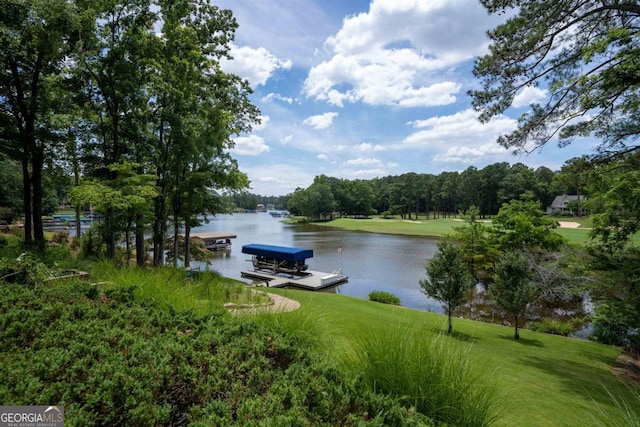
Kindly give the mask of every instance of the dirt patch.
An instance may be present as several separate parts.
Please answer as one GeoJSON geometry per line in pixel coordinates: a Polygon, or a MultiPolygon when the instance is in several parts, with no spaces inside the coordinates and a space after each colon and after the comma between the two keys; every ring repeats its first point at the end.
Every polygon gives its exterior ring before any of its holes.
{"type": "Polygon", "coordinates": [[[615,376],[629,382],[640,385],[640,360],[625,352],[620,355],[612,365],[612,371],[615,376]]]}
{"type": "Polygon", "coordinates": [[[573,228],[571,229],[579,228],[580,226],[580,224],[576,222],[570,221],[559,221],[560,228],[573,228]]]}

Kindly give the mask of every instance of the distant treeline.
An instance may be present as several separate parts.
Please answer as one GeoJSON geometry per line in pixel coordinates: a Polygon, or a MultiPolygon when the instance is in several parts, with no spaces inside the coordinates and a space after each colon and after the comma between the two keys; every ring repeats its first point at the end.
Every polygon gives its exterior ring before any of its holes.
{"type": "Polygon", "coordinates": [[[461,172],[443,172],[438,175],[414,172],[368,180],[350,180],[318,175],[309,187],[296,189],[293,193],[282,196],[263,196],[245,192],[233,196],[233,202],[237,208],[251,210],[262,204],[278,209],[288,209],[291,213],[314,217],[330,217],[336,212],[342,215],[364,216],[374,214],[400,215],[409,219],[417,215],[445,216],[454,215],[473,206],[479,207],[481,216],[496,215],[503,203],[522,198],[538,201],[542,209],[546,209],[558,194],[584,194],[584,183],[578,178],[580,174],[575,166],[579,159],[572,159],[558,172],[545,167],[531,168],[521,163],[511,165],[506,162],[496,163],[480,169],[472,166],[461,172]]]}

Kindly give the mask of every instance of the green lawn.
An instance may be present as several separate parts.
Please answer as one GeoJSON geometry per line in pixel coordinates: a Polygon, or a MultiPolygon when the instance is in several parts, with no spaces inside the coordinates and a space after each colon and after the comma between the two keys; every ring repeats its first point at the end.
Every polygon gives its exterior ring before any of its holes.
{"type": "MultiPolygon", "coordinates": [[[[632,387],[614,377],[611,368],[621,349],[591,342],[522,330],[520,340],[513,340],[513,328],[461,319],[454,319],[454,335],[445,338],[451,346],[468,347],[472,367],[498,382],[501,393],[500,416],[497,425],[510,426],[572,426],[629,425],[629,419],[623,419],[619,406],[631,405],[640,414],[640,389],[632,387]],[[613,401],[612,395],[619,396],[613,401]]],[[[446,330],[446,317],[438,314],[385,305],[347,296],[290,290],[271,290],[274,292],[300,301],[303,307],[297,312],[278,315],[297,317],[300,324],[313,323],[327,340],[327,351],[339,362],[353,350],[352,344],[360,332],[374,328],[395,328],[400,333],[407,328],[419,328],[427,340],[446,330]]]]}
{"type": "Polygon", "coordinates": [[[341,218],[331,221],[318,223],[318,225],[334,227],[352,231],[358,231],[373,232],[387,234],[410,235],[433,237],[445,237],[453,232],[453,226],[462,225],[463,223],[452,219],[420,220],[415,221],[411,220],[387,219],[380,218],[360,219],[341,218]]]}
{"type": "MultiPolygon", "coordinates": [[[[351,231],[360,231],[387,234],[411,235],[440,238],[454,234],[454,227],[463,225],[463,221],[451,219],[444,219],[426,220],[422,218],[418,220],[385,219],[377,217],[366,219],[359,219],[343,218],[330,221],[317,223],[318,225],[338,228],[351,231]]],[[[559,228],[554,231],[566,238],[569,243],[576,244],[583,244],[589,241],[589,233],[592,224],[590,218],[583,218],[577,219],[570,218],[559,220],[563,221],[578,222],[581,226],[578,228],[559,228]]],[[[636,234],[632,240],[633,243],[640,244],[640,234],[636,234]]]]}

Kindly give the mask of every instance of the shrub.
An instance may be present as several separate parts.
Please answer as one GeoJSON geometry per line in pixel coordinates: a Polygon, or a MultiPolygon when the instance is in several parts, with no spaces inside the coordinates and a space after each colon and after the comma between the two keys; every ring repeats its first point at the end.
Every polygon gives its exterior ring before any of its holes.
{"type": "Polygon", "coordinates": [[[557,335],[567,336],[574,331],[574,327],[572,323],[568,322],[564,322],[550,318],[544,318],[539,322],[532,322],[528,324],[529,329],[534,331],[557,335]]]}
{"type": "Polygon", "coordinates": [[[82,234],[80,248],[81,246],[80,255],[81,257],[87,259],[96,259],[103,255],[102,246],[102,240],[99,233],[96,225],[90,227],[87,231],[82,234]]]}
{"type": "Polygon", "coordinates": [[[7,257],[0,259],[0,281],[5,281],[9,283],[14,283],[34,287],[41,284],[52,275],[48,267],[33,255],[27,252],[23,252],[15,259],[7,257]]]}
{"type": "Polygon", "coordinates": [[[369,300],[386,304],[397,305],[401,305],[400,298],[388,292],[382,291],[371,291],[368,296],[369,300]]]}
{"type": "Polygon", "coordinates": [[[64,245],[68,244],[69,235],[70,235],[69,231],[66,230],[60,231],[54,233],[50,241],[56,244],[64,244],[64,245]]]}
{"type": "Polygon", "coordinates": [[[0,206],[0,225],[11,224],[14,220],[15,216],[14,212],[12,208],[0,206]]]}
{"type": "Polygon", "coordinates": [[[114,289],[107,292],[87,283],[34,288],[7,284],[0,286],[0,357],[3,379],[0,383],[0,402],[16,405],[27,405],[36,402],[65,405],[65,419],[71,425],[308,425],[333,426],[434,425],[428,418],[420,414],[410,415],[396,399],[365,389],[361,381],[348,376],[326,361],[308,354],[295,335],[253,322],[251,318],[236,319],[229,316],[200,317],[190,313],[156,309],[135,301],[133,288],[114,289]]]}

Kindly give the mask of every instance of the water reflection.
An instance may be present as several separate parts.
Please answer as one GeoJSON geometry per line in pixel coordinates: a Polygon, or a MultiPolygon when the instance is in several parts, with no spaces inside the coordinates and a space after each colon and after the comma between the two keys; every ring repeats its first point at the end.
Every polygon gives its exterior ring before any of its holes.
{"type": "MultiPolygon", "coordinates": [[[[419,281],[426,278],[425,268],[427,261],[433,257],[437,248],[437,240],[423,237],[390,235],[361,232],[352,232],[311,224],[286,224],[266,213],[248,213],[211,217],[209,223],[194,229],[192,233],[205,232],[233,233],[238,237],[232,240],[232,249],[213,252],[209,264],[193,263],[196,267],[218,271],[225,276],[245,281],[240,271],[252,269],[251,256],[241,252],[242,245],[256,243],[313,249],[314,257],[308,260],[310,269],[327,273],[338,272],[348,276],[348,283],[324,290],[350,296],[366,299],[371,291],[387,291],[399,297],[404,307],[440,313],[444,311],[440,303],[428,297],[422,292],[419,281]]],[[[479,282],[469,294],[467,303],[455,311],[455,315],[471,319],[511,325],[511,320],[491,299],[484,284],[479,282]]],[[[569,304],[541,304],[531,308],[527,321],[540,320],[545,317],[552,317],[559,320],[570,320],[576,317],[584,317],[585,311],[582,300],[569,304]]]]}
{"type": "Polygon", "coordinates": [[[240,252],[243,244],[258,243],[287,246],[303,247],[314,250],[314,257],[308,260],[311,269],[324,272],[340,271],[349,277],[348,282],[331,291],[360,298],[367,298],[369,293],[374,290],[390,292],[399,297],[403,306],[411,308],[441,312],[440,303],[424,296],[418,282],[425,277],[425,263],[435,253],[437,240],[417,237],[386,235],[371,233],[350,232],[309,224],[290,225],[263,213],[247,214],[221,215],[214,218],[207,224],[192,232],[231,232],[237,235],[232,244],[232,249],[227,253],[214,253],[210,267],[229,277],[241,279],[240,271],[251,269],[250,256],[240,252]]]}

